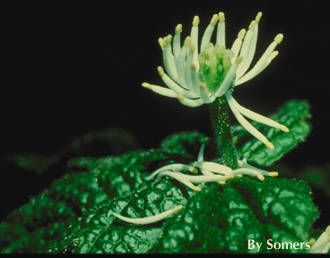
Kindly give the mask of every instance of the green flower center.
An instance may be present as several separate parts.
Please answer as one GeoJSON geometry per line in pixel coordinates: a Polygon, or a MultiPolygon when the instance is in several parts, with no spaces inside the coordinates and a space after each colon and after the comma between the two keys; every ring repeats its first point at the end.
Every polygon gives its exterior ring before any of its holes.
{"type": "Polygon", "coordinates": [[[213,93],[217,91],[225,77],[231,65],[231,58],[233,55],[232,51],[223,47],[217,46],[212,45],[214,44],[209,44],[204,51],[200,53],[199,58],[199,66],[200,64],[199,74],[200,80],[205,83],[209,91],[213,93]]]}

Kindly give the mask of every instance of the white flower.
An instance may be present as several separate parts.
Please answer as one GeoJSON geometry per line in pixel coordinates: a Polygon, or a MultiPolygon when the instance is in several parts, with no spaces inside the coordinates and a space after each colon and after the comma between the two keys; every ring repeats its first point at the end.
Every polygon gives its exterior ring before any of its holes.
{"type": "MultiPolygon", "coordinates": [[[[187,164],[177,163],[166,165],[154,171],[151,175],[147,177],[147,180],[152,180],[156,178],[160,179],[161,177],[168,176],[180,182],[195,191],[200,191],[202,187],[194,185],[197,184],[211,182],[216,182],[220,184],[225,184],[227,180],[236,177],[240,177],[244,175],[255,177],[262,181],[264,180],[264,176],[270,176],[274,177],[279,174],[276,172],[270,172],[256,168],[246,163],[246,160],[239,160],[238,163],[239,168],[233,170],[229,167],[215,162],[205,161],[204,158],[205,143],[201,147],[196,161],[191,164],[187,164]],[[188,172],[196,175],[187,174],[183,172],[188,172]],[[202,175],[197,175],[199,171],[202,175]]],[[[111,214],[118,219],[125,222],[138,225],[152,224],[165,219],[180,211],[183,207],[181,204],[155,215],[141,218],[136,218],[126,217],[111,210],[111,214]]]]}
{"type": "Polygon", "coordinates": [[[247,163],[246,160],[238,160],[238,169],[231,169],[230,167],[214,162],[204,160],[204,151],[205,145],[202,145],[199,152],[197,160],[191,164],[187,164],[177,163],[166,165],[158,169],[151,174],[146,180],[151,180],[157,177],[160,178],[166,176],[170,177],[180,182],[196,192],[201,190],[200,186],[196,186],[195,184],[211,182],[217,182],[221,184],[225,184],[227,180],[228,180],[234,177],[239,177],[245,175],[255,177],[262,181],[263,181],[265,176],[269,176],[274,177],[279,174],[276,172],[269,172],[252,166],[247,163]],[[192,173],[196,175],[191,175],[184,173],[186,172],[192,173]],[[201,175],[197,175],[200,170],[201,175]]]}
{"type": "Polygon", "coordinates": [[[190,107],[196,107],[213,102],[216,98],[225,96],[234,115],[242,126],[250,133],[270,148],[274,148],[273,144],[262,134],[245,119],[245,117],[258,122],[281,130],[285,132],[290,131],[287,127],[239,105],[232,96],[233,89],[237,86],[253,78],[265,69],[278,54],[275,48],[283,39],[283,34],[278,34],[267,48],[261,57],[251,69],[250,68],[255,53],[258,33],[258,27],[262,14],[260,11],[256,17],[250,24],[248,30],[241,29],[236,39],[230,48],[226,48],[225,37],[225,18],[224,13],[220,12],[221,13],[213,15],[211,20],[204,33],[199,44],[199,17],[195,16],[193,20],[190,36],[186,37],[182,45],[181,42],[182,24],[176,26],[174,38],[171,34],[163,38],[159,38],[159,43],[162,49],[164,66],[165,70],[161,67],[157,68],[160,76],[167,87],[163,87],[145,82],[141,85],[161,95],[173,98],[177,98],[183,105],[190,107]],[[210,43],[211,37],[217,25],[216,40],[215,44],[210,43]]]}

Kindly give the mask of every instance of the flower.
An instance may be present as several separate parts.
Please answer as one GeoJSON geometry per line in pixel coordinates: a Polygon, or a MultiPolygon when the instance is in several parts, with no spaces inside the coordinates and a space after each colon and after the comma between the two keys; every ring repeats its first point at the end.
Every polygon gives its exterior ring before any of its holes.
{"type": "Polygon", "coordinates": [[[200,149],[197,160],[190,164],[177,163],[166,165],[154,171],[151,175],[147,177],[147,180],[151,180],[155,178],[160,178],[164,176],[168,176],[180,182],[195,191],[199,191],[202,189],[200,187],[195,185],[194,183],[198,183],[217,182],[221,184],[225,184],[227,180],[228,180],[234,177],[240,177],[244,175],[255,177],[262,181],[263,181],[265,176],[269,176],[273,177],[278,176],[278,172],[269,172],[252,166],[248,164],[246,160],[238,160],[238,169],[231,169],[230,167],[214,162],[204,160],[204,153],[205,145],[203,144],[200,149]],[[188,172],[196,175],[190,175],[183,172],[188,172]],[[197,175],[199,171],[202,175],[197,175]]]}
{"type": "MultiPolygon", "coordinates": [[[[276,172],[269,172],[252,166],[247,164],[246,160],[238,160],[238,168],[234,170],[227,166],[215,162],[205,161],[204,158],[204,154],[205,144],[202,144],[198,154],[197,160],[189,164],[176,163],[163,166],[155,171],[145,179],[149,180],[158,179],[164,176],[168,176],[185,185],[195,191],[200,191],[202,187],[194,185],[197,184],[211,182],[216,182],[220,184],[225,184],[227,180],[236,177],[240,177],[244,175],[255,177],[262,181],[264,180],[264,176],[269,176],[274,177],[279,174],[276,172]],[[188,172],[196,175],[190,175],[183,172],[188,172]],[[199,171],[203,175],[197,175],[199,171]]],[[[133,224],[140,225],[148,225],[165,219],[171,216],[181,210],[183,207],[181,204],[176,206],[158,214],[141,218],[136,218],[126,217],[113,211],[110,211],[113,216],[122,221],[133,224]]]]}
{"type": "Polygon", "coordinates": [[[171,34],[163,38],[159,38],[159,43],[162,48],[164,68],[160,66],[157,68],[158,72],[166,87],[161,86],[145,82],[141,85],[161,95],[173,98],[177,98],[183,105],[190,107],[197,107],[202,105],[211,103],[220,97],[225,96],[228,102],[229,106],[239,123],[251,134],[266,145],[270,149],[274,148],[273,144],[247,120],[245,117],[263,124],[288,132],[289,130],[286,126],[279,123],[239,105],[232,95],[234,88],[253,78],[265,69],[278,54],[275,48],[283,41],[283,34],[277,34],[274,39],[254,66],[249,70],[251,64],[255,53],[258,33],[258,26],[263,13],[259,12],[249,26],[248,30],[242,29],[239,32],[236,39],[230,48],[226,48],[225,37],[225,14],[221,12],[212,16],[211,20],[204,33],[199,46],[199,17],[195,16],[193,20],[190,36],[186,37],[182,45],[181,42],[182,24],[176,25],[174,38],[171,34]],[[216,40],[215,44],[211,43],[211,37],[217,25],[216,40]]]}

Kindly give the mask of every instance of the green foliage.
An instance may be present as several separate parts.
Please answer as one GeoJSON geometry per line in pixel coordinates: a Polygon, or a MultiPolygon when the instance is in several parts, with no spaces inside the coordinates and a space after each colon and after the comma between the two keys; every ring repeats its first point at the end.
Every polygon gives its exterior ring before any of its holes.
{"type": "MultiPolygon", "coordinates": [[[[285,103],[275,114],[271,116],[272,119],[286,125],[291,131],[287,133],[284,133],[277,129],[259,125],[255,126],[262,131],[275,146],[272,150],[265,147],[266,146],[256,139],[249,140],[248,142],[244,143],[240,150],[240,156],[246,158],[253,163],[262,166],[269,166],[293,149],[299,144],[304,141],[310,132],[311,126],[309,120],[310,116],[309,106],[306,101],[292,100],[285,103]]],[[[236,143],[240,143],[248,135],[239,127],[234,127],[233,131],[236,143]]]]}
{"type": "MultiPolygon", "coordinates": [[[[318,211],[312,201],[309,187],[301,181],[284,179],[268,178],[263,182],[246,177],[231,180],[224,186],[213,183],[205,184],[201,192],[194,192],[173,180],[165,177],[158,181],[149,181],[145,178],[156,169],[166,164],[177,162],[189,163],[195,160],[201,143],[207,142],[208,138],[198,133],[179,133],[165,139],[159,148],[145,151],[137,151],[118,156],[101,158],[76,158],[68,163],[66,175],[52,183],[49,188],[10,214],[0,225],[0,252],[9,253],[23,252],[44,253],[133,253],[160,252],[170,253],[213,252],[256,252],[256,250],[247,250],[247,239],[262,241],[271,237],[275,240],[308,241],[312,225],[318,215],[318,211]],[[130,217],[146,217],[166,210],[180,203],[185,207],[175,215],[163,221],[151,225],[137,226],[122,222],[114,218],[110,211],[114,211],[130,217]]],[[[251,152],[248,157],[253,160],[256,152],[251,152]]],[[[208,156],[208,160],[217,158],[208,156]]],[[[264,248],[261,252],[268,252],[264,248]]],[[[209,142],[207,149],[211,147],[209,142]]]]}

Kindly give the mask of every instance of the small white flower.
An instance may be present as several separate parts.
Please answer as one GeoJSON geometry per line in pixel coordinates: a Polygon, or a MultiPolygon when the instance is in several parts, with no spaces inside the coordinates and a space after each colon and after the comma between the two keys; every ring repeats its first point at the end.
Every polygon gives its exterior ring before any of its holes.
{"type": "MultiPolygon", "coordinates": [[[[277,176],[278,172],[270,172],[256,168],[246,163],[246,160],[239,160],[238,162],[239,168],[234,170],[227,166],[215,162],[205,161],[204,158],[204,154],[205,144],[203,144],[200,149],[198,154],[197,161],[196,161],[189,165],[185,164],[177,163],[166,165],[154,171],[151,175],[147,177],[147,180],[151,180],[155,178],[160,178],[164,176],[168,176],[180,182],[195,191],[200,191],[201,187],[194,185],[197,184],[211,182],[216,182],[220,184],[225,184],[228,179],[245,175],[256,177],[263,182],[265,176],[277,176]],[[195,175],[186,174],[183,172],[188,172],[195,175]],[[196,175],[200,171],[202,175],[196,175]]],[[[183,205],[178,205],[161,213],[147,217],[139,218],[135,218],[127,217],[115,212],[111,211],[111,214],[118,219],[125,222],[138,225],[152,224],[167,218],[174,214],[183,208],[183,205]]]]}
{"type": "Polygon", "coordinates": [[[163,55],[163,61],[165,70],[161,67],[157,68],[160,76],[167,87],[163,87],[145,82],[141,85],[159,94],[167,97],[176,98],[184,105],[190,107],[196,107],[206,104],[212,103],[216,98],[225,96],[234,115],[240,124],[250,133],[262,142],[269,148],[274,148],[273,144],[261,133],[246,120],[245,117],[258,122],[281,130],[285,132],[290,131],[287,127],[239,105],[232,96],[233,89],[237,86],[253,78],[265,69],[278,54],[275,48],[283,39],[283,34],[278,34],[267,48],[262,56],[251,69],[250,68],[255,53],[258,33],[258,27],[262,14],[260,11],[256,17],[250,24],[248,30],[241,29],[236,39],[230,48],[226,48],[225,37],[225,14],[221,12],[212,16],[211,20],[204,33],[199,44],[199,17],[195,16],[192,23],[191,34],[185,38],[183,45],[181,42],[182,24],[176,26],[174,38],[171,34],[163,38],[159,38],[159,43],[162,49],[163,55]],[[215,44],[210,43],[211,37],[217,25],[216,40],[215,44]]]}
{"type": "Polygon", "coordinates": [[[234,177],[239,177],[245,175],[258,178],[259,180],[263,181],[265,176],[269,176],[273,177],[279,174],[276,172],[269,172],[265,170],[259,169],[248,164],[246,160],[238,160],[238,169],[231,169],[230,167],[214,162],[204,160],[204,151],[205,145],[202,145],[199,152],[197,160],[191,164],[187,165],[187,164],[176,163],[163,166],[152,173],[146,180],[151,180],[155,178],[160,178],[164,176],[170,177],[180,182],[196,192],[201,190],[200,186],[196,186],[195,184],[198,183],[217,182],[221,184],[225,184],[227,180],[228,180],[234,177]],[[187,172],[195,174],[195,175],[190,175],[183,172],[187,172]],[[201,175],[196,175],[200,170],[201,175]]]}

